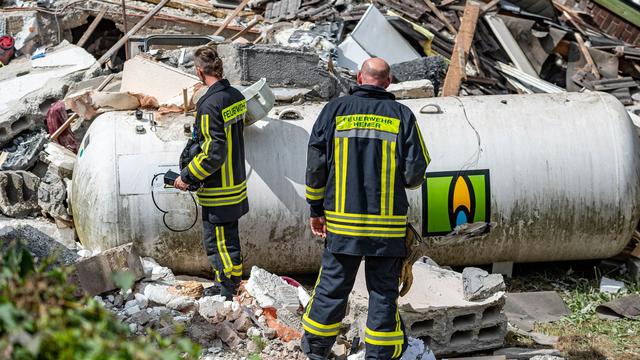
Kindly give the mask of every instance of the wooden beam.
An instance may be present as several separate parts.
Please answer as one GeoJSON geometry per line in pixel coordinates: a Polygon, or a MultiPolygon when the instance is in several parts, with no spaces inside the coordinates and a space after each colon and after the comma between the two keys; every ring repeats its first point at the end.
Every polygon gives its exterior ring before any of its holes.
{"type": "Polygon", "coordinates": [[[447,28],[453,35],[457,35],[457,30],[455,29],[444,15],[435,5],[431,0],[423,0],[425,3],[439,20],[444,23],[447,28]]]}
{"type": "Polygon", "coordinates": [[[600,79],[601,77],[596,64],[591,56],[587,47],[581,35],[577,31],[574,35],[577,41],[579,47],[582,54],[585,58],[589,68],[588,70],[593,74],[596,79],[600,79]]]}
{"type": "Polygon", "coordinates": [[[250,30],[256,25],[260,22],[260,18],[256,15],[247,25],[243,30],[239,32],[232,36],[229,40],[232,41],[242,36],[250,30]]]}
{"type": "Polygon", "coordinates": [[[170,0],[163,0],[152,9],[117,42],[96,62],[100,65],[102,65],[108,60],[128,41],[130,37],[137,33],[144,25],[150,21],[153,16],[159,12],[170,0]]]}
{"type": "Polygon", "coordinates": [[[466,62],[472,43],[481,6],[468,0],[465,6],[460,28],[455,40],[454,48],[448,70],[445,78],[442,96],[458,96],[462,80],[465,76],[465,70],[466,62]]]}
{"type": "Polygon", "coordinates": [[[213,35],[216,36],[220,34],[227,26],[244,8],[248,4],[249,0],[243,0],[225,19],[220,27],[216,31],[213,35]]]}
{"type": "Polygon", "coordinates": [[[77,41],[76,46],[83,47],[86,42],[93,33],[97,27],[100,22],[103,18],[107,11],[107,7],[103,7],[94,19],[85,32],[78,42],[77,41]]]}
{"type": "Polygon", "coordinates": [[[490,2],[481,6],[481,14],[483,14],[490,10],[496,6],[500,3],[500,0],[491,0],[490,2]]]}

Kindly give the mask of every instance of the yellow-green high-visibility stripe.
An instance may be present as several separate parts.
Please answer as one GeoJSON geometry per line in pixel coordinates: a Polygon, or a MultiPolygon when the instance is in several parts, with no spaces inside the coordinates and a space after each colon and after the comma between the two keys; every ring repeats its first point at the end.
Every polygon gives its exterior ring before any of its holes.
{"type": "Polygon", "coordinates": [[[233,164],[233,151],[232,132],[232,128],[226,128],[225,130],[227,138],[227,158],[223,166],[226,166],[227,168],[226,174],[228,178],[227,185],[231,187],[234,183],[233,164]]]}
{"type": "Polygon", "coordinates": [[[240,203],[246,199],[247,199],[247,193],[245,192],[240,193],[240,194],[233,196],[221,198],[210,198],[199,196],[196,192],[196,196],[198,204],[202,206],[223,206],[234,205],[240,203]]]}
{"type": "Polygon", "coordinates": [[[422,150],[423,155],[427,164],[431,163],[430,162],[430,157],[428,151],[426,147],[420,130],[417,121],[416,121],[415,125],[420,143],[422,150]]]}
{"type": "Polygon", "coordinates": [[[322,272],[322,267],[320,267],[318,276],[311,294],[309,302],[307,305],[307,307],[305,310],[305,314],[307,314],[308,315],[311,309],[311,308],[315,294],[316,288],[318,285],[319,284],[322,272]]]}
{"type": "Polygon", "coordinates": [[[226,242],[224,227],[220,227],[221,231],[221,239],[223,255],[226,259],[226,264],[224,269],[225,273],[230,272],[233,270],[233,264],[227,249],[226,242]]]}
{"type": "Polygon", "coordinates": [[[232,265],[227,264],[226,259],[224,255],[222,244],[222,240],[223,236],[222,229],[224,229],[220,226],[216,226],[215,228],[216,234],[216,241],[219,254],[220,257],[223,264],[223,268],[226,269],[230,267],[232,265]]]}
{"type": "Polygon", "coordinates": [[[366,327],[365,330],[365,343],[381,346],[387,346],[402,345],[404,342],[404,335],[402,331],[393,331],[389,332],[379,331],[375,331],[366,327]]]}
{"type": "Polygon", "coordinates": [[[406,225],[407,219],[407,215],[386,215],[364,214],[343,213],[325,210],[325,215],[328,221],[334,221],[343,223],[358,224],[388,225],[406,225]]]}
{"type": "Polygon", "coordinates": [[[239,184],[228,187],[224,187],[202,188],[198,189],[197,194],[205,196],[207,195],[212,196],[216,196],[232,194],[248,189],[247,188],[246,180],[239,184]]]}
{"type": "Polygon", "coordinates": [[[335,183],[335,211],[341,211],[340,207],[341,185],[341,178],[340,173],[342,169],[341,164],[341,149],[340,138],[334,138],[334,161],[335,183]]]}
{"type": "Polygon", "coordinates": [[[389,160],[388,177],[388,190],[387,215],[393,215],[394,204],[395,192],[395,187],[396,161],[396,142],[390,142],[390,149],[388,156],[389,160]]]}
{"type": "Polygon", "coordinates": [[[388,156],[389,158],[388,149],[388,141],[383,139],[382,144],[381,172],[380,176],[381,182],[381,194],[380,205],[381,215],[388,215],[387,211],[388,207],[387,199],[388,193],[388,188],[387,184],[388,180],[388,156]]]}
{"type": "Polygon", "coordinates": [[[327,222],[327,231],[335,234],[360,237],[380,237],[401,238],[406,235],[406,227],[398,228],[373,227],[357,226],[349,226],[340,224],[336,224],[331,222],[327,222]]]}
{"type": "Polygon", "coordinates": [[[307,186],[306,187],[306,198],[310,200],[320,200],[324,198],[325,191],[325,187],[319,188],[318,189],[307,186]]]}
{"type": "Polygon", "coordinates": [[[338,335],[340,331],[340,322],[328,325],[322,324],[310,319],[308,315],[304,313],[302,320],[304,330],[315,335],[329,337],[338,335]]]}
{"type": "Polygon", "coordinates": [[[346,182],[347,178],[348,150],[349,138],[342,138],[342,157],[341,164],[342,168],[341,173],[341,189],[340,211],[344,212],[346,203],[346,189],[347,191],[346,182]]]}

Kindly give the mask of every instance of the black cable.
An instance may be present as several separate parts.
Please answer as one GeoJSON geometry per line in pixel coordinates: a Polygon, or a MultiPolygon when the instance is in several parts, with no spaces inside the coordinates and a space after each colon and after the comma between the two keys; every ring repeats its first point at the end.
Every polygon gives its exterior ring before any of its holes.
{"type": "Polygon", "coordinates": [[[189,193],[193,201],[196,208],[194,222],[188,228],[181,230],[177,230],[172,228],[167,224],[166,220],[166,216],[169,212],[160,208],[157,203],[155,199],[154,193],[154,189],[153,185],[155,180],[160,176],[162,176],[166,173],[160,173],[153,176],[151,183],[151,192],[152,200],[155,206],[159,211],[163,213],[163,217],[162,219],[164,224],[166,228],[173,232],[184,232],[189,230],[194,227],[197,222],[198,218],[198,214],[197,203],[192,193],[190,191],[189,193]]]}

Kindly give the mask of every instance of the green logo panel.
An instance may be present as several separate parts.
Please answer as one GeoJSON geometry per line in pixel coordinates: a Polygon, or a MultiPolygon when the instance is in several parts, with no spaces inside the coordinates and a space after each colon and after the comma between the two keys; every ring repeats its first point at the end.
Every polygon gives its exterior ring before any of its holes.
{"type": "Polygon", "coordinates": [[[482,222],[490,222],[490,175],[488,170],[452,171],[427,173],[423,190],[423,236],[441,236],[451,233],[456,226],[467,223],[482,222]]]}

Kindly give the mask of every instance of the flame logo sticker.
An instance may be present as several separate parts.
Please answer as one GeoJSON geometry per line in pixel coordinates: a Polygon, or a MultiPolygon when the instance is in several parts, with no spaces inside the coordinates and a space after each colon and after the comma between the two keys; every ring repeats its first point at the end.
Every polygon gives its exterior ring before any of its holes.
{"type": "Polygon", "coordinates": [[[490,193],[489,170],[472,170],[470,171],[460,171],[428,173],[423,188],[423,236],[441,236],[450,233],[455,227],[466,223],[481,222],[490,222],[490,193]]]}

